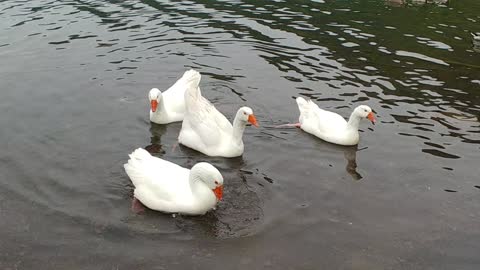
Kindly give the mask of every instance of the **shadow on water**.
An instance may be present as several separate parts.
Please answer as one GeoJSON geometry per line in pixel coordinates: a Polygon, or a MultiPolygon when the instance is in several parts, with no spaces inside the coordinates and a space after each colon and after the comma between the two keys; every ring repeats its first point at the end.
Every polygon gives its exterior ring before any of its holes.
{"type": "Polygon", "coordinates": [[[473,34],[472,32],[472,37],[473,49],[475,52],[480,53],[480,33],[473,34]]]}

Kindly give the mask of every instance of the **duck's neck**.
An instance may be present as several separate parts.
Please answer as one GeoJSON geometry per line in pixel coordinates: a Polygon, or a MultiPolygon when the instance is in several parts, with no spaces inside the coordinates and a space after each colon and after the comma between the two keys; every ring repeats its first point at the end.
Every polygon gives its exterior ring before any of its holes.
{"type": "Polygon", "coordinates": [[[245,122],[238,119],[238,116],[236,116],[233,122],[232,138],[233,142],[237,143],[238,144],[243,143],[242,138],[243,138],[243,134],[246,126],[246,123],[245,122]]]}
{"type": "Polygon", "coordinates": [[[158,100],[157,110],[153,113],[160,115],[165,115],[167,112],[165,108],[163,98],[161,98],[159,102],[158,100]]]}
{"type": "Polygon", "coordinates": [[[352,112],[348,121],[347,127],[350,129],[358,131],[359,125],[361,119],[354,113],[356,112],[352,112]]]}
{"type": "Polygon", "coordinates": [[[198,175],[194,174],[195,173],[190,172],[189,180],[190,186],[191,191],[194,198],[200,199],[204,197],[212,192],[204,183],[204,182],[199,179],[198,175]]]}

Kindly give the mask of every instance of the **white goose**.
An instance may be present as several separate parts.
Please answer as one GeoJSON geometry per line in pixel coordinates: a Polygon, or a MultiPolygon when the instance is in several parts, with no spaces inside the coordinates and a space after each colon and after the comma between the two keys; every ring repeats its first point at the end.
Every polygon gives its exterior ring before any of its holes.
{"type": "Polygon", "coordinates": [[[209,163],[201,162],[194,165],[191,170],[185,168],[165,160],[151,156],[145,149],[139,148],[129,155],[130,158],[124,166],[125,170],[135,187],[134,196],[147,207],[151,209],[168,213],[177,213],[189,215],[201,215],[214,208],[217,202],[222,199],[223,191],[223,178],[219,171],[209,163]]]}
{"type": "Polygon", "coordinates": [[[306,100],[299,96],[296,100],[300,112],[299,123],[294,125],[303,130],[328,142],[341,145],[356,145],[359,141],[359,133],[358,131],[360,120],[367,117],[374,125],[376,120],[371,108],[365,105],[361,105],[355,108],[347,122],[343,117],[335,113],[321,109],[314,103],[310,100],[306,100]]]}
{"type": "Polygon", "coordinates": [[[178,139],[181,144],[210,156],[233,157],[242,155],[244,151],[244,146],[242,138],[245,127],[248,122],[258,127],[258,124],[251,108],[247,107],[242,107],[238,110],[232,125],[225,116],[216,109],[215,106],[202,96],[197,82],[193,81],[185,93],[186,111],[181,130],[178,139]]]}
{"type": "Polygon", "coordinates": [[[165,124],[173,122],[182,121],[184,117],[185,109],[185,105],[184,94],[187,87],[187,82],[193,78],[197,77],[200,78],[200,74],[192,69],[185,72],[183,76],[175,82],[172,86],[162,93],[159,89],[155,88],[151,89],[148,96],[151,104],[150,115],[150,121],[159,124],[165,124]]]}

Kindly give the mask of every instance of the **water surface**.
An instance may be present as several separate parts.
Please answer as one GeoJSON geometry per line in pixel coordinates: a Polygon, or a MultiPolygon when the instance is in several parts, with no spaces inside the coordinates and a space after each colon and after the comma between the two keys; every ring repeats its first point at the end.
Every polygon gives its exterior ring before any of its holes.
{"type": "Polygon", "coordinates": [[[0,269],[10,269],[238,269],[478,269],[480,244],[480,167],[480,55],[470,33],[480,31],[480,3],[475,0],[451,1],[437,4],[395,0],[325,1],[11,1],[0,1],[0,134],[2,149],[0,153],[0,269]],[[241,105],[253,107],[261,128],[247,127],[244,137],[245,155],[235,159],[210,158],[184,147],[174,148],[181,124],[159,125],[149,123],[147,93],[150,88],[166,89],[189,67],[202,72],[201,90],[230,120],[241,105]],[[130,209],[132,186],[122,167],[131,151],[143,146],[156,155],[188,167],[199,161],[209,161],[221,170],[225,179],[225,195],[217,210],[202,217],[174,217],[151,211],[135,215],[130,209]],[[296,129],[274,129],[275,125],[297,121],[298,115],[294,97],[303,96],[346,117],[358,104],[367,104],[375,110],[379,121],[374,127],[366,120],[361,126],[361,141],[358,147],[342,147],[326,143],[296,129]]]}

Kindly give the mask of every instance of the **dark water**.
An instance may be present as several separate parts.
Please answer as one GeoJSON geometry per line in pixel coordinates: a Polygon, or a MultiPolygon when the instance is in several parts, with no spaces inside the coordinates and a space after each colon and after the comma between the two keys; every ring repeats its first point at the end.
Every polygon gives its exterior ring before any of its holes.
{"type": "Polygon", "coordinates": [[[476,0],[451,1],[446,4],[419,4],[398,0],[340,1],[114,1],[0,1],[0,173],[0,269],[409,269],[480,269],[480,230],[480,55],[470,33],[480,31],[480,2],[476,0]],[[244,139],[247,150],[241,159],[210,158],[182,147],[172,150],[181,124],[160,126],[149,123],[147,93],[154,86],[164,90],[191,66],[202,73],[202,92],[229,118],[245,103],[253,108],[262,127],[248,127],[244,139]],[[192,218],[170,216],[151,211],[135,215],[130,209],[132,186],[121,166],[135,147],[144,147],[160,156],[187,167],[205,159],[220,168],[226,180],[224,199],[213,214],[192,218]],[[348,116],[355,105],[368,104],[376,111],[379,122],[374,126],[364,121],[359,148],[334,146],[295,129],[276,129],[272,126],[297,120],[298,112],[293,98],[300,95],[314,99],[321,106],[348,116]]]}

